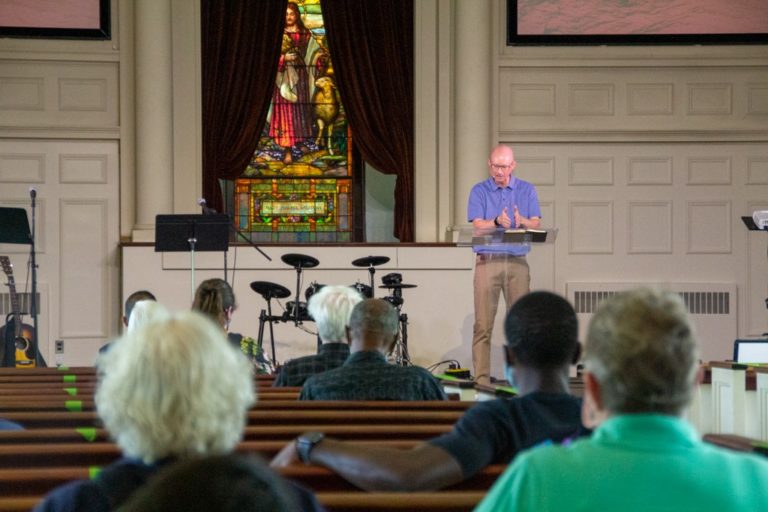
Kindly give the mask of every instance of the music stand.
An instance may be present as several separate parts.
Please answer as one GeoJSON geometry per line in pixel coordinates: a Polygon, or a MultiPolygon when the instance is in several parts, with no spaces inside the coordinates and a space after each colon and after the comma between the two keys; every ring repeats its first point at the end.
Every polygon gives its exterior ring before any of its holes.
{"type": "Polygon", "coordinates": [[[229,246],[229,216],[225,214],[182,214],[176,215],[160,214],[156,216],[155,231],[155,252],[190,252],[191,266],[191,290],[193,301],[195,290],[195,261],[194,256],[196,251],[227,251],[229,246]]]}
{"type": "Polygon", "coordinates": [[[22,244],[27,245],[31,243],[31,233],[26,210],[23,208],[18,208],[0,207],[0,243],[17,244],[22,244]]]}

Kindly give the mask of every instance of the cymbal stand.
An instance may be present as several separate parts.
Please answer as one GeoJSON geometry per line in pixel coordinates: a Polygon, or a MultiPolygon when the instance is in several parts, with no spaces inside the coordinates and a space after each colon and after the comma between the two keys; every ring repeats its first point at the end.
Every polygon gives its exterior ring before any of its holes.
{"type": "Polygon", "coordinates": [[[369,298],[375,298],[375,287],[374,282],[375,266],[371,263],[369,266],[368,270],[370,275],[370,281],[371,297],[369,298]]]}
{"type": "Polygon", "coordinates": [[[408,351],[408,333],[407,329],[408,323],[408,315],[400,312],[404,301],[402,297],[402,289],[394,289],[390,302],[395,306],[398,314],[399,330],[397,340],[393,350],[394,361],[397,365],[404,366],[408,366],[412,365],[408,351]]]}
{"type": "Polygon", "coordinates": [[[296,280],[296,292],[294,306],[294,325],[298,326],[300,322],[300,288],[301,282],[302,264],[299,260],[295,267],[297,275],[296,280]]]}
{"type": "Polygon", "coordinates": [[[269,322],[269,330],[271,350],[271,357],[273,366],[277,364],[275,352],[275,339],[273,329],[273,321],[281,321],[281,317],[272,316],[271,301],[272,295],[266,295],[265,298],[267,302],[267,310],[262,309],[259,316],[259,328],[257,342],[258,348],[263,348],[264,324],[269,322]]]}

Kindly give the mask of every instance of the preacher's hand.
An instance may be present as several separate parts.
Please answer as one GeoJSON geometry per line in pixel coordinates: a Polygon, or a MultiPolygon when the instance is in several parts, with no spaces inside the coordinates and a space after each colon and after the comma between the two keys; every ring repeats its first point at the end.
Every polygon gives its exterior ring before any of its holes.
{"type": "Polygon", "coordinates": [[[506,229],[511,229],[513,220],[509,217],[508,212],[506,207],[504,207],[501,214],[499,215],[498,220],[500,225],[506,229]]]}

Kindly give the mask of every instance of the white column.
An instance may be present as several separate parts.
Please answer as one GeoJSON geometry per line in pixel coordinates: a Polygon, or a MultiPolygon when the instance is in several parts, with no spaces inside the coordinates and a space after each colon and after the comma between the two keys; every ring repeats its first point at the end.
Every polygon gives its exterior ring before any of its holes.
{"type": "Polygon", "coordinates": [[[463,1],[455,1],[455,73],[454,77],[455,93],[454,155],[455,153],[454,225],[467,225],[466,208],[469,191],[474,184],[487,176],[487,157],[493,143],[491,110],[493,89],[492,82],[493,73],[492,42],[493,38],[492,27],[493,0],[481,0],[463,1]]]}
{"type": "Polygon", "coordinates": [[[135,0],[135,72],[136,138],[136,222],[133,240],[151,239],[156,214],[172,212],[173,187],[173,132],[172,83],[171,0],[135,0]]]}

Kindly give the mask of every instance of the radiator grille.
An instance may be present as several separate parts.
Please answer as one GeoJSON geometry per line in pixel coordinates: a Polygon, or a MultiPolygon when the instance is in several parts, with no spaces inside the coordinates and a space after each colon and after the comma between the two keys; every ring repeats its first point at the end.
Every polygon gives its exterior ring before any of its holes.
{"type": "MultiPolygon", "coordinates": [[[[12,312],[11,298],[9,293],[0,293],[0,314],[4,323],[4,321],[6,316],[12,312]]],[[[31,293],[27,292],[19,293],[17,295],[19,302],[20,311],[22,315],[26,315],[30,314],[31,308],[31,293]]],[[[38,313],[40,313],[40,294],[38,291],[36,304],[38,313]]]]}
{"type": "MultiPolygon", "coordinates": [[[[689,314],[714,315],[730,315],[730,292],[686,291],[677,293],[683,298],[689,314]]],[[[574,308],[577,313],[594,313],[597,309],[601,301],[619,292],[619,290],[611,291],[602,290],[598,291],[574,291],[574,308]]]]}

